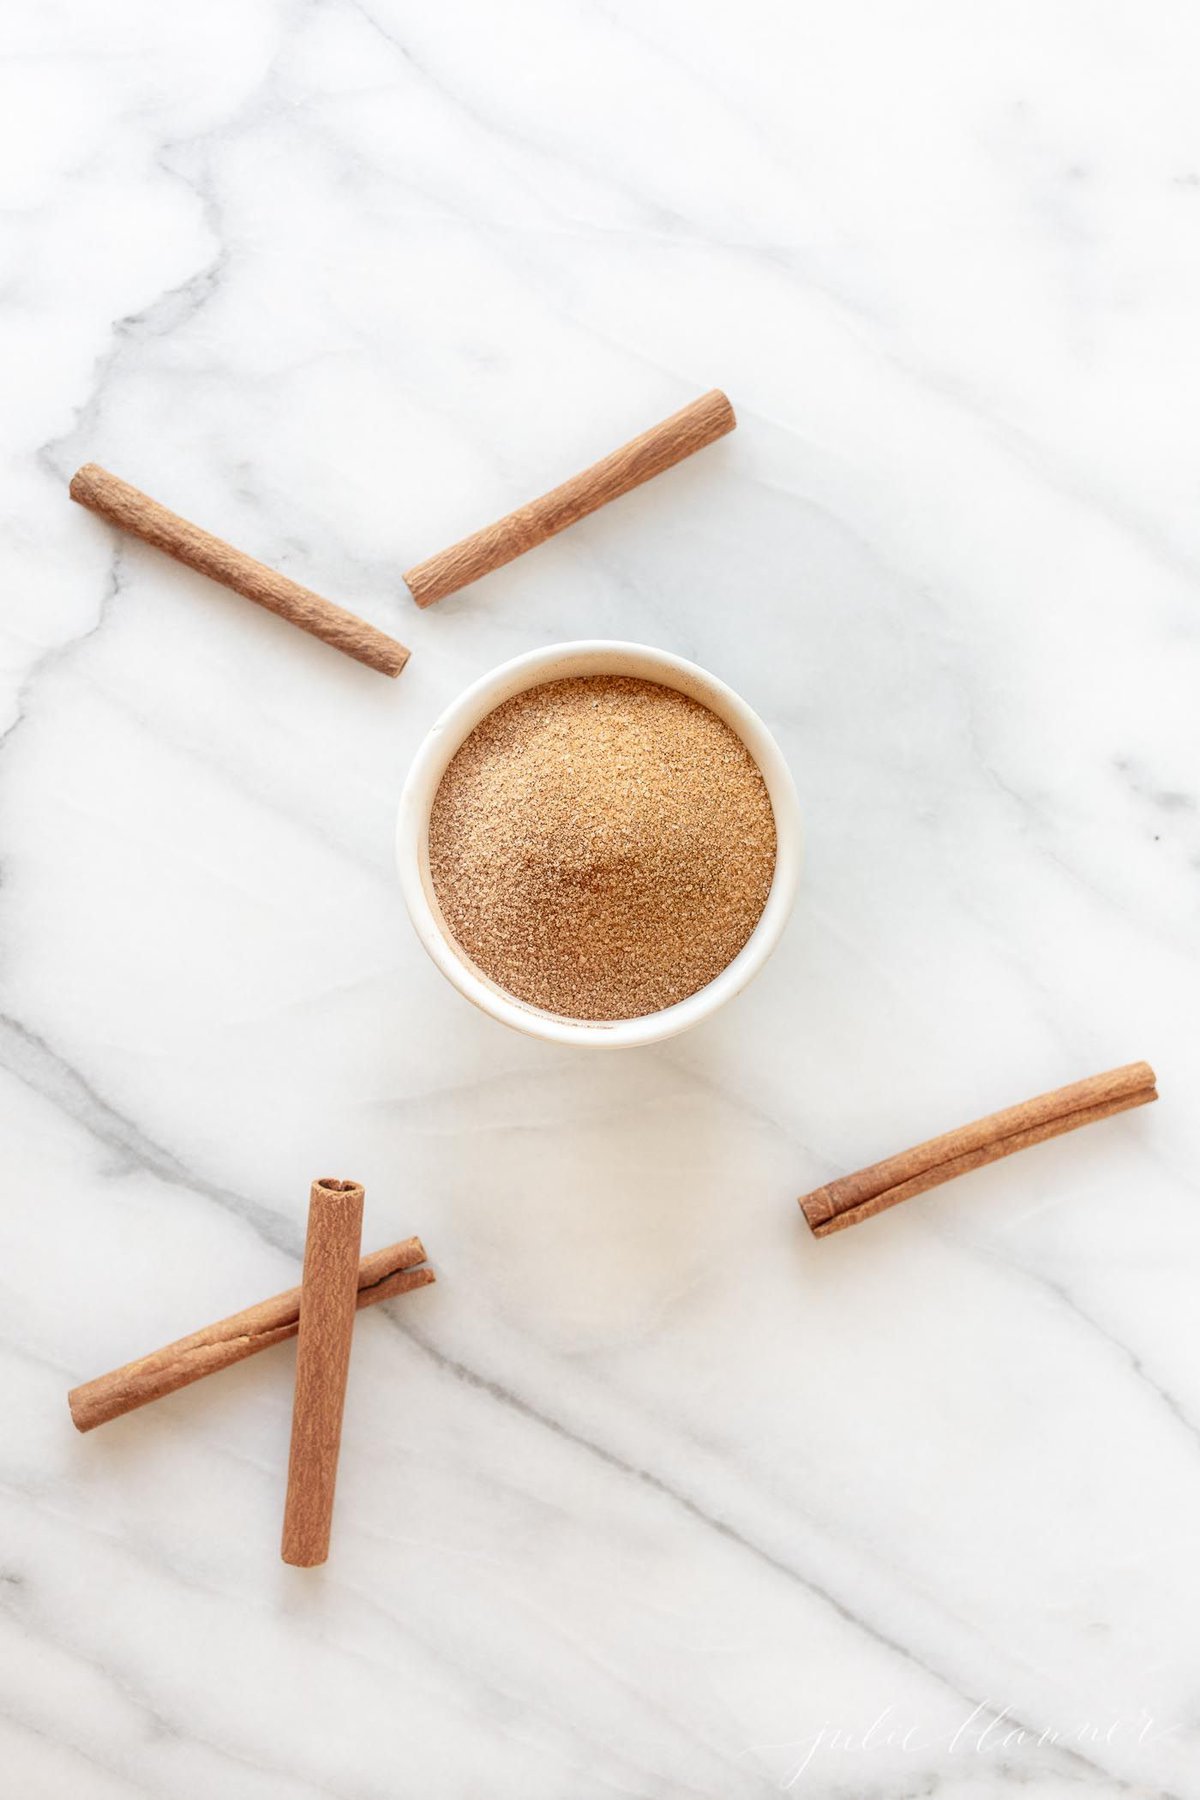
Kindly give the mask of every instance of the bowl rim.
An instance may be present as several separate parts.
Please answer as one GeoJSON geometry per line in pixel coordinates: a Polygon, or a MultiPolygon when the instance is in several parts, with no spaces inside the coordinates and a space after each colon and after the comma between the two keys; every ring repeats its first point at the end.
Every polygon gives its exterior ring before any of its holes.
{"type": "Polygon", "coordinates": [[[663,1040],[699,1023],[740,992],[759,971],[779,941],[793,905],[799,875],[802,843],[799,804],[791,773],[777,743],[761,718],[732,688],[700,666],[661,648],[624,640],[586,639],[543,646],[501,663],[469,685],[439,715],[417,749],[404,782],[397,811],[395,846],[402,894],[417,936],[436,966],[465,998],[496,1020],[526,1034],[554,1043],[613,1048],[639,1046],[663,1040]],[[673,1005],[633,1019],[591,1021],[546,1012],[502,989],[467,959],[452,937],[437,902],[428,860],[428,824],[433,801],[447,766],[468,735],[486,715],[517,694],[556,679],[607,673],[660,682],[705,703],[737,733],[761,770],[773,811],[776,831],[776,864],[768,897],[757,924],[737,956],[708,984],[673,1005]]]}

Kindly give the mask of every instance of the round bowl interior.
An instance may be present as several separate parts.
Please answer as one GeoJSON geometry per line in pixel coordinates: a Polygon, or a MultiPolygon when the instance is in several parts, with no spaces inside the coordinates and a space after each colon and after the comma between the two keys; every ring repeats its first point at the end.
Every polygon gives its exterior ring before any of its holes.
{"type": "Polygon", "coordinates": [[[462,994],[491,1016],[525,1033],[558,1043],[627,1048],[669,1037],[704,1019],[747,984],[775,947],[793,903],[800,863],[801,834],[795,786],[781,752],[762,721],[730,688],[694,664],[656,648],[629,643],[593,640],[553,646],[515,658],[474,683],[443,713],[421,745],[408,774],[399,805],[396,844],[399,875],[406,904],[418,936],[435,963],[462,994]],[[429,821],[433,801],[446,769],[459,747],[485,716],[518,693],[552,680],[604,674],[639,678],[679,690],[711,709],[741,738],[761,771],[774,813],[777,843],[774,876],[764,911],[742,950],[720,974],[697,992],[667,1008],[632,1019],[601,1021],[573,1019],[532,1006],[498,986],[457,945],[442,914],[429,865],[429,821]]]}

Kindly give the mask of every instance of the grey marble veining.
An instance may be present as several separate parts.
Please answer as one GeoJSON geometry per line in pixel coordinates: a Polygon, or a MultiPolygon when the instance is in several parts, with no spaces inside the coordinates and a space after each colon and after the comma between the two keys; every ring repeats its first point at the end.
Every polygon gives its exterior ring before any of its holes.
{"type": "Polygon", "coordinates": [[[0,1768],[21,1800],[758,1799],[772,1794],[1200,1800],[1198,957],[1200,127],[1193,94],[1200,21],[1187,5],[788,6],[277,4],[42,6],[15,0],[3,24],[4,634],[0,646],[0,1233],[0,1768]],[[424,959],[402,914],[390,849],[398,787],[428,723],[467,681],[522,649],[581,636],[641,638],[708,665],[764,714],[794,767],[809,839],[801,899],[785,941],[759,982],[708,1026],[651,1050],[606,1058],[525,1042],[472,1012],[424,959]],[[358,1322],[331,1563],[307,1573],[278,1562],[292,1351],[271,1352],[84,1439],[69,1424],[66,1387],[296,1279],[309,1179],[333,1170],[365,1181],[369,1242],[421,1233],[440,1281],[358,1322]],[[1141,1056],[1159,1071],[1161,1103],[1012,1159],[821,1245],[808,1237],[793,1197],[828,1176],[1042,1089],[1141,1056]],[[399,572],[716,384],[735,400],[739,431],[649,488],[426,614],[403,596],[399,572]],[[411,666],[391,684],[109,530],[67,500],[66,479],[92,458],[413,645],[411,666]]]}

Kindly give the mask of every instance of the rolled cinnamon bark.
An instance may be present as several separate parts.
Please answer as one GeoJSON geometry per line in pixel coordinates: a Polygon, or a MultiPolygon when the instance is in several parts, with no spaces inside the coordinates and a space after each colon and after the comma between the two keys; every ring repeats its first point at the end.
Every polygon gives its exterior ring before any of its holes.
{"type": "MultiPolygon", "coordinates": [[[[301,1289],[296,1287],[276,1295],[71,1390],[68,1397],[73,1423],[83,1433],[297,1335],[301,1289]]],[[[426,1253],[420,1239],[412,1237],[363,1256],[358,1265],[357,1306],[359,1310],[435,1281],[435,1274],[423,1265],[426,1253]]]]}
{"type": "Polygon", "coordinates": [[[822,1237],[843,1229],[925,1191],[1017,1151],[1158,1098],[1154,1072],[1146,1062],[1136,1062],[1041,1095],[916,1146],[858,1172],[831,1182],[798,1201],[815,1236],[822,1237]]]}
{"type": "Polygon", "coordinates": [[[284,1562],[305,1568],[321,1564],[328,1556],[344,1403],[356,1309],[357,1274],[364,1194],[359,1183],[323,1179],[312,1184],[300,1306],[293,1418],[281,1555],[284,1562]]]}
{"type": "Polygon", "coordinates": [[[405,646],[360,618],[318,594],[289,579],[171,511],[135,487],[96,464],[86,464],[73,475],[69,489],[72,499],[180,562],[272,612],[369,667],[395,678],[401,671],[411,654],[405,646]]]}
{"type": "Polygon", "coordinates": [[[460,589],[527,552],[603,506],[657,476],[734,429],[737,420],[726,394],[714,389],[652,427],[559,486],[406,571],[403,578],[417,605],[424,607],[460,589]]]}

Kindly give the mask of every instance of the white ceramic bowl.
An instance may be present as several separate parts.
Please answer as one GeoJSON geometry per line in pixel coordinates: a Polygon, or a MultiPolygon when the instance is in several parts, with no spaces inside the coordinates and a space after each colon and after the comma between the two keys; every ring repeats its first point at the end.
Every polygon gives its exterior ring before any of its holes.
{"type": "Polygon", "coordinates": [[[527,1034],[560,1044],[629,1047],[664,1039],[701,1022],[742,989],[762,967],[778,941],[793,903],[800,863],[801,831],[796,790],[782,754],[762,721],[735,692],[696,665],[656,648],[616,641],[590,640],[552,646],[522,655],[498,667],[465,690],[439,718],[419,748],[406,780],[399,805],[396,845],[399,874],[406,905],[418,935],[432,959],[460,993],[492,1017],[527,1034]],[[616,1021],[580,1020],[549,1012],[522,1001],[492,982],[457,946],[442,915],[430,871],[428,846],[430,809],[444,774],[459,746],[486,715],[518,693],[552,680],[602,674],[636,677],[682,691],[710,708],[742,739],[761,771],[773,808],[777,841],[776,865],[768,900],[756,927],[736,958],[706,986],[671,1006],[636,1018],[616,1021]]]}

